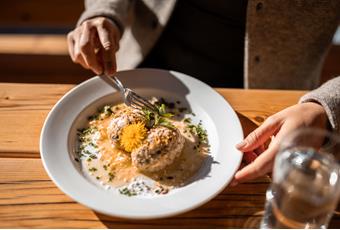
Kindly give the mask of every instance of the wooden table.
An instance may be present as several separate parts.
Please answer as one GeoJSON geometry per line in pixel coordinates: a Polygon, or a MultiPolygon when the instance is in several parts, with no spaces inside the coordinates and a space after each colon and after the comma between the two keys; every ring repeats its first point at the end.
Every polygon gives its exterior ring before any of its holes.
{"type": "MultiPolygon", "coordinates": [[[[263,214],[265,194],[269,180],[264,177],[251,182],[245,183],[233,188],[227,188],[213,200],[194,210],[178,216],[164,219],[136,221],[111,217],[97,213],[74,201],[59,190],[47,175],[40,160],[39,145],[40,132],[44,121],[47,114],[60,97],[75,85],[37,84],[8,84],[0,83],[0,228],[18,227],[43,228],[231,228],[257,228],[263,214]]],[[[245,134],[247,134],[261,123],[270,115],[297,102],[298,98],[306,92],[300,91],[239,90],[233,89],[217,89],[218,92],[224,96],[236,111],[241,121],[245,134]]],[[[340,218],[336,215],[332,220],[331,226],[340,226],[340,218]]]]}

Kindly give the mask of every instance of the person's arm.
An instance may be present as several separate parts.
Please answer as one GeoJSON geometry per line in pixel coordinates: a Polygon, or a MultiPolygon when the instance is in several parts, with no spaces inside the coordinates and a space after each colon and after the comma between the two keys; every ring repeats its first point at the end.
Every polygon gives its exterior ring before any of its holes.
{"type": "Polygon", "coordinates": [[[271,172],[275,157],[279,149],[279,145],[283,137],[294,130],[303,127],[312,127],[324,129],[328,129],[328,122],[334,131],[340,133],[339,125],[340,119],[340,76],[327,82],[320,87],[308,93],[301,98],[298,104],[287,108],[271,116],[260,126],[251,133],[240,143],[236,146],[240,151],[244,152],[244,159],[248,164],[236,173],[233,180],[232,185],[245,181],[253,179],[271,172]],[[271,139],[272,139],[267,149],[264,148],[264,143],[271,139]]]}
{"type": "Polygon", "coordinates": [[[132,1],[124,0],[85,0],[85,10],[78,21],[76,28],[67,35],[69,53],[73,62],[80,64],[86,69],[90,69],[97,74],[101,74],[105,72],[108,74],[113,74],[116,70],[116,61],[115,54],[119,48],[119,42],[124,30],[130,5],[132,1]]]}
{"type": "Polygon", "coordinates": [[[111,20],[116,24],[122,34],[123,32],[127,22],[128,11],[131,3],[133,1],[129,0],[85,0],[85,10],[80,17],[77,23],[77,26],[80,26],[84,21],[97,17],[103,17],[107,18],[111,20]]]}
{"type": "Polygon", "coordinates": [[[325,110],[332,129],[336,132],[340,134],[340,76],[328,81],[321,86],[317,89],[310,92],[305,95],[300,99],[299,103],[312,102],[316,102],[322,105],[325,110]]]}

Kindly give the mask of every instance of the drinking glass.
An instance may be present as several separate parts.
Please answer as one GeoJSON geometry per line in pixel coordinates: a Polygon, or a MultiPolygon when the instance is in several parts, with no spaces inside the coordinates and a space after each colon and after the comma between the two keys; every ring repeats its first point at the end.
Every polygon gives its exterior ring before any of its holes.
{"type": "Polygon", "coordinates": [[[281,144],[279,153],[277,155],[274,164],[272,183],[266,193],[265,213],[261,223],[261,228],[326,228],[336,206],[340,195],[340,181],[339,174],[340,166],[337,161],[340,157],[340,137],[337,135],[324,130],[304,128],[296,130],[285,137],[281,144]]]}

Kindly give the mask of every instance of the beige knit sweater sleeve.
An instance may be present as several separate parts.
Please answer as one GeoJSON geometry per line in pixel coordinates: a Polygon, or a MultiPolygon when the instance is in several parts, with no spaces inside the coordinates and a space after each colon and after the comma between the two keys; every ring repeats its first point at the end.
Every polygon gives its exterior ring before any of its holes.
{"type": "Polygon", "coordinates": [[[85,10],[80,17],[77,23],[77,26],[81,24],[84,21],[91,18],[101,16],[109,18],[118,26],[121,32],[122,33],[123,33],[125,25],[126,25],[128,18],[128,13],[131,6],[133,2],[132,0],[85,0],[85,10]]]}
{"type": "Polygon", "coordinates": [[[310,102],[312,101],[320,103],[324,108],[326,112],[331,125],[334,130],[338,133],[340,133],[340,76],[328,81],[325,83],[320,87],[308,93],[301,98],[299,102],[301,103],[306,102],[310,102]]]}

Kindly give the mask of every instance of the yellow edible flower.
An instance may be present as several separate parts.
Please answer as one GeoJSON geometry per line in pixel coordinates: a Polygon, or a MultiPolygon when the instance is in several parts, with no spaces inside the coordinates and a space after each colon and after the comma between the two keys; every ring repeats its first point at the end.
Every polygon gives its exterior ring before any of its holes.
{"type": "Polygon", "coordinates": [[[128,125],[123,128],[120,140],[120,144],[123,149],[127,152],[131,152],[142,144],[142,142],[145,138],[147,134],[147,130],[142,122],[132,124],[128,125]]]}

